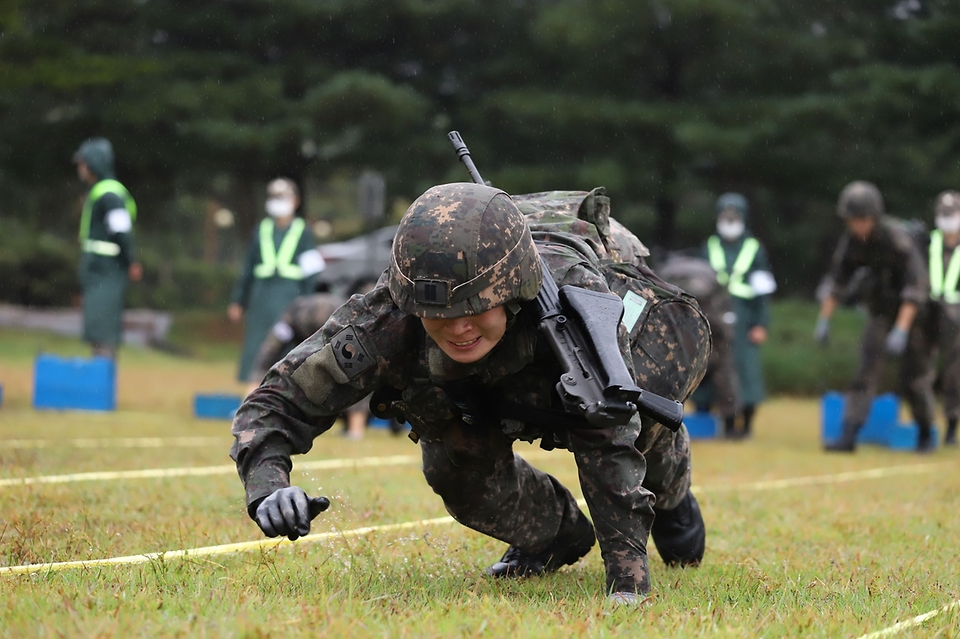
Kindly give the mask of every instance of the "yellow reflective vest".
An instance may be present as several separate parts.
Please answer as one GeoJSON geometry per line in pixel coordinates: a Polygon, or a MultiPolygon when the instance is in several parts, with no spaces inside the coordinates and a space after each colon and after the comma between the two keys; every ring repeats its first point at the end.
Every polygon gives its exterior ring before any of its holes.
{"type": "Polygon", "coordinates": [[[304,276],[302,268],[297,264],[293,263],[295,253],[306,224],[302,218],[295,218],[283,238],[278,251],[274,245],[274,219],[267,218],[261,221],[259,228],[259,239],[261,259],[261,263],[255,266],[253,271],[254,277],[261,279],[271,278],[275,275],[286,279],[301,280],[304,276]]]}
{"type": "Polygon", "coordinates": [[[718,282],[727,288],[731,295],[743,299],[751,299],[756,297],[756,293],[752,287],[744,281],[744,277],[751,267],[760,247],[760,242],[754,237],[746,238],[732,267],[728,270],[725,253],[720,238],[716,235],[712,235],[707,241],[710,264],[717,273],[718,282]]]}

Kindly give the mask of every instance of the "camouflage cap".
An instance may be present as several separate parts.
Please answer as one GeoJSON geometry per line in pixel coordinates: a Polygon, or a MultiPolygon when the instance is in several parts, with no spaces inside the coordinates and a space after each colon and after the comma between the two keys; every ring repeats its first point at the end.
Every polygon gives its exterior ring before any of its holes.
{"type": "Polygon", "coordinates": [[[401,221],[394,241],[389,276],[389,290],[394,301],[404,311],[422,318],[451,318],[478,314],[512,301],[533,299],[539,291],[542,277],[539,256],[523,215],[505,192],[491,187],[470,183],[455,183],[436,186],[427,191],[411,204],[401,221]]]}
{"type": "Polygon", "coordinates": [[[937,196],[935,208],[935,215],[940,216],[949,216],[960,212],[960,192],[951,190],[947,190],[942,192],[937,196]]]}
{"type": "Polygon", "coordinates": [[[873,183],[865,181],[854,181],[845,186],[839,197],[837,207],[837,214],[842,218],[854,218],[871,217],[878,218],[884,214],[884,204],[882,196],[879,190],[873,183]]]}

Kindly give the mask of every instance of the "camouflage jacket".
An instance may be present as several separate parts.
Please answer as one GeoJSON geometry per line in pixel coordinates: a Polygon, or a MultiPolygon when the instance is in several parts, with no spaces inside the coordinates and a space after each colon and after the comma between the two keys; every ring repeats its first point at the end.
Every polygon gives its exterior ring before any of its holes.
{"type": "MultiPolygon", "coordinates": [[[[248,509],[252,513],[261,500],[279,488],[289,486],[290,455],[309,452],[316,437],[330,428],[341,411],[371,392],[386,390],[394,409],[401,412],[419,438],[440,439],[448,424],[460,420],[476,428],[520,428],[519,420],[504,417],[495,410],[505,403],[562,416],[563,408],[555,389],[560,367],[532,321],[531,313],[521,307],[514,315],[501,342],[482,361],[463,365],[450,360],[424,331],[419,318],[403,313],[391,299],[384,280],[375,289],[363,296],[355,296],[337,310],[320,330],[297,347],[268,372],[261,386],[244,400],[232,425],[235,442],[230,452],[245,485],[248,509]]],[[[591,260],[568,246],[544,241],[537,245],[559,287],[568,284],[609,293],[607,281],[591,260]]],[[[634,372],[627,331],[620,325],[620,348],[629,369],[634,372]]],[[[515,434],[529,439],[537,435],[527,430],[515,434]]],[[[559,440],[547,446],[564,444],[559,440]]]]}
{"type": "Polygon", "coordinates": [[[863,297],[872,315],[895,317],[902,302],[910,302],[920,305],[927,299],[929,283],[924,260],[910,234],[897,221],[890,218],[880,218],[873,233],[864,241],[859,241],[848,233],[844,233],[839,242],[832,260],[829,277],[833,284],[831,294],[838,299],[842,298],[844,290],[858,267],[869,267],[870,272],[863,289],[863,297]]]}

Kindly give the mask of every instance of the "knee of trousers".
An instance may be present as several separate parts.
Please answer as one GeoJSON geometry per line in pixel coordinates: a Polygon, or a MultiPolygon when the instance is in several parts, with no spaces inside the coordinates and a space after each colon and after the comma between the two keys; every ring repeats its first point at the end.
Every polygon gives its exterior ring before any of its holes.
{"type": "Polygon", "coordinates": [[[479,465],[454,463],[446,453],[442,450],[432,455],[424,455],[422,469],[425,480],[434,492],[446,500],[460,500],[471,495],[482,494],[486,478],[491,474],[492,469],[483,468],[479,465]]]}

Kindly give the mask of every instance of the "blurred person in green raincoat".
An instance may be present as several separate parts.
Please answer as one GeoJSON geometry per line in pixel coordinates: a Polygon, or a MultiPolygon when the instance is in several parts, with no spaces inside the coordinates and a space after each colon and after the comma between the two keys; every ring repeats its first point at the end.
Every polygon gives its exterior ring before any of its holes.
{"type": "Polygon", "coordinates": [[[91,344],[93,355],[114,359],[122,336],[122,316],[126,291],[130,280],[139,281],[142,277],[142,268],[135,256],[133,230],[137,207],[128,190],[114,176],[114,152],[111,144],[106,138],[96,137],[83,142],[73,157],[79,179],[91,186],[82,209],[79,236],[81,251],[79,278],[82,296],[83,340],[91,344]]]}
{"type": "Polygon", "coordinates": [[[268,183],[265,207],[267,215],[256,228],[249,246],[241,273],[234,288],[227,314],[232,322],[245,321],[245,336],[237,379],[246,382],[261,344],[289,304],[298,296],[310,293],[314,290],[316,276],[325,266],[323,258],[316,249],[313,237],[304,220],[294,215],[300,203],[298,187],[291,179],[279,178],[268,183]]]}
{"type": "Polygon", "coordinates": [[[776,282],[771,272],[766,249],[747,229],[749,208],[746,198],[739,193],[727,193],[720,196],[716,202],[717,222],[717,233],[709,238],[703,248],[703,255],[717,273],[718,280],[729,292],[733,302],[734,324],[733,350],[739,384],[740,414],[740,429],[726,435],[733,438],[749,438],[757,405],[765,398],[765,388],[759,347],[766,341],[770,315],[769,297],[776,289],[776,282]]]}

